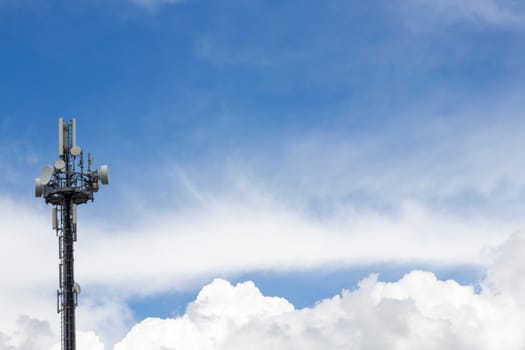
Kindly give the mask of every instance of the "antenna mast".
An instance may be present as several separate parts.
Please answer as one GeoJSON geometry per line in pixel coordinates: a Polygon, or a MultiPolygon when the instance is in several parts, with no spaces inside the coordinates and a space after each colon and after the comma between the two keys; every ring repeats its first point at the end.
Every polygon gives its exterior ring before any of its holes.
{"type": "Polygon", "coordinates": [[[58,125],[58,148],[59,158],[54,162],[54,166],[47,165],[42,170],[40,177],[35,180],[35,196],[44,198],[46,204],[52,204],[52,226],[56,233],[59,243],[59,288],[57,292],[57,312],[61,314],[61,350],[76,350],[75,308],[78,304],[78,296],[81,287],[74,281],[74,243],[77,239],[77,205],[86,203],[94,200],[94,193],[99,191],[99,182],[105,185],[109,183],[109,173],[107,165],[101,166],[98,170],[92,171],[90,156],[88,170],[84,172],[83,152],[80,147],[76,145],[76,118],[68,122],[64,122],[63,118],[59,118],[58,125]]]}

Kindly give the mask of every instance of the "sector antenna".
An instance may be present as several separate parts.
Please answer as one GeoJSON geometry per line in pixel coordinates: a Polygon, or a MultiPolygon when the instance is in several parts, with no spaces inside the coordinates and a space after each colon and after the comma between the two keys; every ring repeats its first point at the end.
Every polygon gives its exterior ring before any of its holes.
{"type": "Polygon", "coordinates": [[[35,196],[44,198],[46,204],[52,204],[52,227],[55,231],[59,242],[59,286],[56,303],[58,312],[61,316],[61,350],[76,350],[75,310],[78,304],[78,296],[80,292],[80,285],[74,280],[74,243],[77,239],[77,206],[94,200],[94,193],[99,191],[99,182],[104,185],[109,184],[109,170],[107,165],[103,165],[97,170],[91,170],[92,158],[88,156],[88,167],[84,167],[83,151],[76,143],[76,118],[66,122],[59,117],[58,126],[58,159],[54,161],[53,166],[47,164],[42,170],[39,178],[35,179],[35,196]]]}

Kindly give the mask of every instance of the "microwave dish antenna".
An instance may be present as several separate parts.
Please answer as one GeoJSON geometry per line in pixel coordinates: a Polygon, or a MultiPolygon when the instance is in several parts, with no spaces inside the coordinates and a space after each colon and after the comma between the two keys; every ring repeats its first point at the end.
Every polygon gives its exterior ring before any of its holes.
{"type": "Polygon", "coordinates": [[[80,147],[76,145],[71,148],[70,153],[74,156],[78,156],[82,152],[80,147]]]}
{"type": "Polygon", "coordinates": [[[64,160],[60,159],[59,159],[55,161],[54,166],[56,170],[60,170],[59,171],[64,169],[66,164],[65,164],[64,160]]]}
{"type": "Polygon", "coordinates": [[[42,170],[40,174],[40,181],[42,185],[47,185],[51,179],[53,175],[53,169],[51,166],[47,165],[42,169],[42,170]]]}

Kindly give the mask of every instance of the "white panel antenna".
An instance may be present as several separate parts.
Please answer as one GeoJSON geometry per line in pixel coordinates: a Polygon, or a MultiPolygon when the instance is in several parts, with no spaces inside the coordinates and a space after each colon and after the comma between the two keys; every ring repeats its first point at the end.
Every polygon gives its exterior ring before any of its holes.
{"type": "Polygon", "coordinates": [[[72,207],[72,223],[76,225],[77,223],[77,204],[73,204],[72,207]]]}
{"type": "Polygon", "coordinates": [[[58,140],[59,146],[58,144],[59,150],[59,155],[62,156],[63,156],[64,152],[64,126],[63,128],[64,123],[63,118],[59,118],[58,123],[58,140]]]}
{"type": "Polygon", "coordinates": [[[40,178],[36,178],[35,181],[35,197],[41,197],[43,192],[43,187],[41,183],[40,178]]]}
{"type": "Polygon", "coordinates": [[[73,118],[72,121],[72,146],[76,146],[77,145],[76,140],[76,118],[73,118]]]}
{"type": "Polygon", "coordinates": [[[55,231],[56,230],[58,226],[57,225],[57,209],[58,208],[54,207],[52,209],[52,227],[55,231]]]}

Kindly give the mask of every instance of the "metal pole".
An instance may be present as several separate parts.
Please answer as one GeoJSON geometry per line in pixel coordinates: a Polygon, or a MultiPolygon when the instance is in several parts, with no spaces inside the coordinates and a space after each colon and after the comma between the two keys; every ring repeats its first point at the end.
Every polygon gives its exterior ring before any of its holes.
{"type": "Polygon", "coordinates": [[[62,251],[63,261],[63,268],[64,274],[61,287],[63,296],[62,322],[63,326],[63,350],[76,350],[75,341],[75,313],[76,303],[74,273],[74,240],[72,218],[72,209],[71,196],[67,195],[64,199],[63,214],[63,220],[64,226],[62,251]]]}

